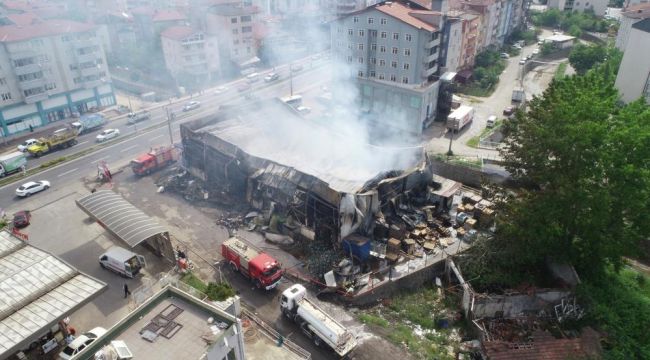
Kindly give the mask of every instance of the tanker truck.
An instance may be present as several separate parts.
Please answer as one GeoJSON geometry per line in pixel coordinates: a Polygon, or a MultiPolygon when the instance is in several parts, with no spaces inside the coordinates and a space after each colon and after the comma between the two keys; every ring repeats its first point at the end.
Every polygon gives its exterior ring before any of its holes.
{"type": "Polygon", "coordinates": [[[355,336],[332,317],[326,313],[306,297],[306,291],[305,287],[299,284],[295,284],[284,291],[281,298],[281,310],[284,315],[298,324],[303,333],[312,339],[316,346],[321,346],[324,344],[331,348],[334,352],[341,357],[346,356],[357,344],[355,336]]]}

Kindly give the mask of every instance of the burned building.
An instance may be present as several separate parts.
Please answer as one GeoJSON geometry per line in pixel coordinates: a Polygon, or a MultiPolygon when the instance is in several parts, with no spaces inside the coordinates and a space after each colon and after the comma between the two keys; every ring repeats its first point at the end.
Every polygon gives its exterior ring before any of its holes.
{"type": "Polygon", "coordinates": [[[242,106],[221,108],[215,115],[182,124],[183,162],[186,169],[194,176],[201,179],[210,194],[222,192],[243,200],[263,213],[269,219],[275,216],[281,218],[283,226],[292,233],[306,238],[337,242],[352,233],[371,234],[377,214],[397,195],[429,182],[432,176],[422,147],[399,147],[379,146],[368,143],[362,134],[342,133],[324,123],[304,119],[291,107],[275,99],[242,106]]]}

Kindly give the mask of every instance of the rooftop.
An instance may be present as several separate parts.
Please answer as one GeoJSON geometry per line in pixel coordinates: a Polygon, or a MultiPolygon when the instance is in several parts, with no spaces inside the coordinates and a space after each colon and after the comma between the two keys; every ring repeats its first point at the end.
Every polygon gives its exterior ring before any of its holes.
{"type": "Polygon", "coordinates": [[[0,358],[4,358],[16,351],[27,346],[60,320],[92,299],[105,289],[106,285],[84,274],[58,258],[17,238],[5,230],[0,232],[0,358]]]}
{"type": "Polygon", "coordinates": [[[391,3],[386,3],[376,6],[375,9],[406,23],[416,28],[433,32],[438,31],[437,22],[434,17],[439,17],[441,13],[427,10],[416,10],[397,2],[393,2],[391,3]]]}
{"type": "Polygon", "coordinates": [[[152,20],[154,22],[175,21],[186,20],[187,18],[183,13],[173,10],[159,10],[155,12],[155,13],[152,20]]]}
{"type": "Polygon", "coordinates": [[[210,12],[220,15],[228,16],[245,15],[250,15],[255,14],[259,12],[259,8],[255,6],[242,6],[237,4],[231,3],[227,3],[223,4],[218,4],[212,5],[209,9],[210,12]]]}
{"type": "Polygon", "coordinates": [[[558,42],[562,42],[569,41],[577,39],[576,38],[572,36],[561,34],[557,34],[548,37],[543,40],[547,41],[558,42]]]}
{"type": "Polygon", "coordinates": [[[40,21],[39,17],[34,14],[35,13],[31,13],[27,12],[29,13],[13,14],[8,14],[6,15],[7,19],[13,23],[15,25],[21,26],[30,25],[40,21]]]}
{"type": "Polygon", "coordinates": [[[196,30],[191,27],[187,26],[171,26],[163,31],[160,36],[179,41],[184,39],[196,33],[201,32],[198,30],[196,30]]]}
{"type": "Polygon", "coordinates": [[[275,99],[271,101],[261,102],[256,106],[248,105],[242,108],[235,108],[218,112],[219,121],[208,123],[203,127],[193,131],[206,132],[220,139],[235,146],[247,154],[274,162],[320,179],[338,192],[355,193],[361,190],[366,183],[381,174],[391,170],[409,170],[419,165],[423,160],[422,148],[418,146],[408,147],[393,147],[373,145],[365,142],[361,131],[340,132],[323,123],[307,120],[298,115],[294,109],[279,100],[275,99]]]}
{"type": "Polygon", "coordinates": [[[633,24],[632,27],[634,29],[640,30],[647,33],[650,33],[650,18],[639,21],[633,24]]]}
{"type": "Polygon", "coordinates": [[[55,20],[46,20],[36,23],[32,23],[28,25],[12,25],[0,26],[0,42],[11,42],[22,41],[42,37],[50,37],[63,34],[87,32],[94,29],[95,25],[87,23],[83,23],[67,20],[57,19],[55,20]]]}
{"type": "Polygon", "coordinates": [[[627,7],[622,13],[622,15],[629,18],[638,19],[644,19],[650,17],[650,3],[642,3],[627,7]]]}

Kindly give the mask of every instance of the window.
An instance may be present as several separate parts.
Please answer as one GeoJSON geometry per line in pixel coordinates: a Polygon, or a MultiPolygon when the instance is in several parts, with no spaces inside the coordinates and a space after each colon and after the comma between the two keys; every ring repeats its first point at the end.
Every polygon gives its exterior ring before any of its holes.
{"type": "Polygon", "coordinates": [[[404,48],[404,55],[406,56],[410,56],[410,49],[406,48],[405,50],[404,48]]]}
{"type": "Polygon", "coordinates": [[[359,17],[358,16],[354,16],[353,18],[353,22],[356,23],[360,22],[359,21],[359,17]]]}
{"type": "Polygon", "coordinates": [[[7,84],[6,79],[7,78],[0,78],[0,85],[5,85],[7,84]]]}
{"type": "Polygon", "coordinates": [[[238,33],[238,29],[232,29],[232,33],[233,35],[237,35],[238,33]]]}
{"type": "Polygon", "coordinates": [[[358,33],[360,37],[366,36],[365,35],[365,31],[363,30],[359,30],[358,33]]]}
{"type": "Polygon", "coordinates": [[[370,17],[368,19],[368,24],[373,24],[374,22],[374,18],[370,17]]]}
{"type": "Polygon", "coordinates": [[[206,59],[206,55],[204,54],[200,54],[199,57],[200,60],[204,60],[206,59]]]}
{"type": "Polygon", "coordinates": [[[386,25],[387,23],[387,19],[385,18],[381,18],[380,22],[382,26],[383,25],[386,25]]]}
{"type": "Polygon", "coordinates": [[[392,74],[390,77],[390,81],[391,81],[395,82],[396,80],[396,75],[392,74]]]}
{"type": "Polygon", "coordinates": [[[410,64],[408,63],[404,63],[403,65],[403,69],[405,70],[409,70],[410,66],[410,64]]]}
{"type": "Polygon", "coordinates": [[[184,56],[184,60],[186,61],[190,61],[192,60],[192,56],[184,56]]]}
{"type": "Polygon", "coordinates": [[[392,54],[397,55],[398,53],[398,49],[397,47],[393,47],[392,50],[392,54]]]}
{"type": "Polygon", "coordinates": [[[358,44],[358,50],[359,50],[363,51],[364,49],[364,47],[362,43],[358,44]]]}
{"type": "Polygon", "coordinates": [[[72,39],[71,36],[67,35],[65,35],[61,37],[61,41],[64,42],[70,41],[72,39]]]}
{"type": "Polygon", "coordinates": [[[377,30],[369,30],[369,36],[376,38],[377,36],[377,30]]]}
{"type": "Polygon", "coordinates": [[[238,22],[238,19],[236,17],[232,17],[234,18],[231,18],[231,23],[233,24],[238,22]]]}
{"type": "Polygon", "coordinates": [[[347,62],[350,63],[352,62],[352,56],[348,56],[347,58],[347,62]]]}
{"type": "Polygon", "coordinates": [[[233,43],[234,45],[238,45],[239,44],[239,40],[234,40],[233,43]]]}
{"type": "Polygon", "coordinates": [[[352,43],[348,43],[347,48],[348,46],[348,49],[352,50],[352,43]]]}
{"type": "Polygon", "coordinates": [[[410,42],[412,39],[412,35],[410,34],[405,34],[405,38],[407,42],[408,41],[410,42]]]}
{"type": "Polygon", "coordinates": [[[359,57],[358,60],[359,63],[363,64],[364,60],[363,57],[359,57]]]}
{"type": "Polygon", "coordinates": [[[56,83],[52,82],[53,83],[49,83],[45,85],[45,89],[48,90],[52,90],[56,89],[56,83]]]}
{"type": "Polygon", "coordinates": [[[3,93],[0,95],[3,101],[11,100],[12,99],[11,94],[12,93],[6,92],[8,93],[3,93]]]}
{"type": "Polygon", "coordinates": [[[376,51],[377,49],[377,45],[378,44],[375,43],[371,44],[371,49],[372,51],[376,51]]]}
{"type": "Polygon", "coordinates": [[[348,29],[348,35],[351,36],[353,35],[353,29],[348,29]]]}
{"type": "Polygon", "coordinates": [[[251,16],[241,16],[241,22],[250,22],[251,20],[251,16]]]}
{"type": "Polygon", "coordinates": [[[393,40],[399,40],[399,33],[393,33],[393,40]]]}
{"type": "Polygon", "coordinates": [[[252,27],[250,26],[243,26],[242,29],[242,33],[248,33],[252,32],[252,27]]]}
{"type": "Polygon", "coordinates": [[[385,60],[381,59],[380,58],[379,65],[382,67],[386,66],[385,65],[385,60]]]}
{"type": "Polygon", "coordinates": [[[385,53],[386,51],[386,47],[382,45],[381,47],[380,45],[380,51],[381,53],[385,53]]]}
{"type": "Polygon", "coordinates": [[[363,77],[363,71],[359,70],[358,73],[358,77],[363,77]]]}
{"type": "Polygon", "coordinates": [[[403,77],[402,79],[402,83],[407,84],[409,83],[408,78],[409,77],[403,77]]]}
{"type": "Polygon", "coordinates": [[[375,71],[370,71],[369,76],[370,77],[374,78],[376,76],[375,71]]]}
{"type": "Polygon", "coordinates": [[[382,30],[381,34],[381,38],[385,39],[386,37],[387,39],[387,32],[383,32],[382,30]]]}
{"type": "Polygon", "coordinates": [[[379,80],[384,80],[385,78],[383,73],[380,73],[378,76],[379,80]]]}
{"type": "Polygon", "coordinates": [[[392,61],[391,63],[391,67],[393,68],[397,68],[397,63],[396,61],[392,61]]]}
{"type": "Polygon", "coordinates": [[[376,58],[370,58],[370,60],[371,64],[376,65],[376,58]]]}

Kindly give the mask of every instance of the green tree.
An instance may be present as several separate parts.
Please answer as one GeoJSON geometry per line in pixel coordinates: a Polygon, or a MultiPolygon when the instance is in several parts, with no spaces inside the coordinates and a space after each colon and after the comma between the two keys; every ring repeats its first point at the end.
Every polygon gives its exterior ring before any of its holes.
{"type": "Polygon", "coordinates": [[[569,56],[569,61],[571,65],[576,71],[579,74],[585,74],[590,69],[594,67],[595,65],[604,61],[607,54],[607,50],[605,47],[597,45],[587,45],[579,44],[574,47],[569,56]]]}
{"type": "Polygon", "coordinates": [[[555,46],[550,42],[545,42],[541,47],[541,54],[544,55],[548,55],[556,51],[555,46]]]}
{"type": "Polygon", "coordinates": [[[575,25],[573,25],[569,28],[568,32],[571,36],[578,37],[579,37],[582,35],[582,31],[579,26],[575,25]]]}

